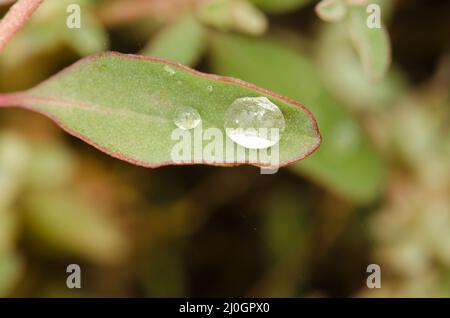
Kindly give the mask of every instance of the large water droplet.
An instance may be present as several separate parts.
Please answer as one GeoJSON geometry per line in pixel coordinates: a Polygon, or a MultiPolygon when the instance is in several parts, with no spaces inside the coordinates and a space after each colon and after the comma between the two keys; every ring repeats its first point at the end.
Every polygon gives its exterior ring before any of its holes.
{"type": "Polygon", "coordinates": [[[285,119],[280,109],[266,97],[244,97],[234,101],[225,113],[225,121],[224,126],[228,137],[241,146],[252,149],[264,149],[272,146],[279,142],[280,136],[285,127],[285,119]]]}
{"type": "Polygon", "coordinates": [[[176,112],[174,121],[176,125],[177,126],[181,129],[186,130],[192,129],[198,126],[201,122],[202,121],[200,116],[197,110],[193,108],[186,106],[182,107],[180,107],[176,112]]]}

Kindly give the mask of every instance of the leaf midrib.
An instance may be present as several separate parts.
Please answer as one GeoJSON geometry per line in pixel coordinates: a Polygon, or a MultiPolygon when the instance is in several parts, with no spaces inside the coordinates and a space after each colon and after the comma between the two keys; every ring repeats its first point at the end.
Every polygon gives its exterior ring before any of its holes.
{"type": "MultiPolygon", "coordinates": [[[[124,114],[130,116],[130,114],[135,115],[142,115],[151,119],[165,123],[170,122],[170,119],[155,115],[152,115],[147,113],[134,111],[126,108],[113,108],[103,105],[99,105],[84,101],[74,101],[70,100],[53,98],[49,97],[32,95],[19,94],[18,96],[26,102],[28,100],[33,100],[38,102],[42,102],[51,104],[55,106],[61,106],[69,108],[73,108],[84,109],[98,112],[102,112],[108,114],[114,114],[114,112],[120,112],[120,114],[124,114]]],[[[34,108],[36,106],[30,106],[34,108]]]]}

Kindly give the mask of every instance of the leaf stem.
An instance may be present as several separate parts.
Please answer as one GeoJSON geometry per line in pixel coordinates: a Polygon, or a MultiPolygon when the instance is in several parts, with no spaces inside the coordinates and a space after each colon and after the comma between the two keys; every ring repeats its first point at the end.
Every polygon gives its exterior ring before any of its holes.
{"type": "Polygon", "coordinates": [[[7,43],[15,34],[25,23],[29,19],[33,13],[39,6],[44,0],[18,0],[9,10],[0,22],[0,52],[7,43]]]}
{"type": "Polygon", "coordinates": [[[17,105],[17,94],[0,94],[0,108],[4,107],[8,107],[15,106],[16,103],[17,105]]]}
{"type": "Polygon", "coordinates": [[[169,21],[181,13],[197,6],[200,0],[120,0],[107,2],[99,7],[97,15],[102,24],[109,26],[113,26],[148,17],[158,18],[158,20],[169,21]]]}

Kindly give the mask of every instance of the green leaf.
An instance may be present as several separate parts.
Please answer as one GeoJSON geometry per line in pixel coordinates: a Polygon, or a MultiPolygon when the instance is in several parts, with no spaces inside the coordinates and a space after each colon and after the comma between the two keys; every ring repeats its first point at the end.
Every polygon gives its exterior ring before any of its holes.
{"type": "Polygon", "coordinates": [[[375,83],[368,78],[362,68],[358,55],[354,52],[349,39],[347,31],[344,25],[336,24],[327,24],[319,31],[317,54],[318,60],[320,65],[321,77],[327,82],[327,86],[334,95],[351,107],[355,109],[373,109],[390,108],[404,95],[407,86],[406,81],[403,75],[398,69],[392,68],[390,70],[383,79],[375,83]]]}
{"type": "MultiPolygon", "coordinates": [[[[249,163],[259,166],[274,166],[261,158],[247,160],[221,156],[217,159],[216,155],[204,151],[201,159],[197,155],[199,149],[207,149],[211,142],[201,135],[207,128],[216,128],[225,139],[224,115],[229,106],[238,98],[266,96],[280,108],[286,120],[286,126],[278,146],[271,149],[279,149],[279,165],[283,166],[293,161],[303,159],[315,150],[320,145],[320,136],[315,120],[305,107],[291,100],[242,81],[199,73],[185,66],[164,59],[116,53],[103,53],[83,60],[34,88],[25,92],[0,96],[0,105],[22,107],[42,113],[55,121],[66,131],[105,152],[117,158],[142,166],[153,167],[175,164],[190,164],[194,161],[173,162],[171,154],[174,148],[181,141],[173,139],[172,135],[176,128],[174,121],[176,111],[187,106],[195,108],[201,116],[203,124],[194,129],[192,135],[200,134],[199,143],[199,147],[193,146],[195,163],[230,165],[249,163]]],[[[226,141],[222,139],[222,150],[226,148],[226,141]]]]}
{"type": "Polygon", "coordinates": [[[359,202],[370,200],[378,194],[383,177],[382,163],[353,117],[331,96],[318,76],[316,69],[306,58],[299,53],[289,49],[274,41],[238,36],[217,34],[214,38],[212,44],[211,65],[216,73],[239,77],[298,100],[305,102],[317,118],[323,137],[323,142],[320,149],[312,156],[303,162],[291,166],[292,170],[308,176],[333,191],[359,202]]]}
{"type": "Polygon", "coordinates": [[[262,35],[267,29],[268,24],[266,16],[261,11],[246,0],[210,0],[202,3],[198,10],[198,16],[203,23],[210,25],[224,31],[232,30],[251,35],[262,35]]]}
{"type": "Polygon", "coordinates": [[[332,22],[340,21],[346,15],[347,9],[346,4],[341,0],[323,0],[316,5],[316,13],[322,20],[332,22]]]}
{"type": "Polygon", "coordinates": [[[370,28],[368,25],[368,21],[370,13],[366,13],[366,6],[357,6],[355,7],[349,7],[349,12],[346,23],[354,46],[359,54],[363,67],[365,73],[367,77],[373,80],[378,80],[383,78],[388,69],[391,62],[391,51],[389,37],[384,25],[380,24],[381,28],[370,28]]]}
{"type": "Polygon", "coordinates": [[[250,0],[257,6],[268,12],[275,13],[282,13],[295,10],[300,8],[312,2],[312,0],[250,0]]]}
{"type": "Polygon", "coordinates": [[[102,25],[97,21],[95,16],[92,14],[92,10],[89,6],[81,7],[82,13],[82,26],[78,29],[70,29],[65,26],[64,31],[61,35],[63,41],[77,53],[81,56],[85,56],[97,52],[103,51],[107,49],[109,44],[108,36],[102,25]]]}
{"type": "Polygon", "coordinates": [[[190,14],[186,14],[178,19],[172,24],[164,28],[148,46],[142,52],[142,54],[163,57],[177,62],[183,64],[191,66],[195,65],[199,60],[204,51],[206,38],[206,33],[202,25],[198,22],[196,18],[190,14]]]}

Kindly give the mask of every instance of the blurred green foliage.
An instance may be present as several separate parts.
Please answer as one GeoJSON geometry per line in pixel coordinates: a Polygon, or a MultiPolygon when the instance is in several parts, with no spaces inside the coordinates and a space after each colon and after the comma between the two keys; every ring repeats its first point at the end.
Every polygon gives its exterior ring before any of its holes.
{"type": "Polygon", "coordinates": [[[204,28],[202,25],[192,14],[189,13],[182,17],[181,17],[168,26],[157,35],[154,40],[150,42],[148,47],[143,50],[142,54],[147,55],[162,56],[171,60],[176,61],[182,64],[190,66],[194,65],[198,63],[204,51],[206,43],[206,33],[204,28]]]}
{"type": "Polygon", "coordinates": [[[342,11],[320,12],[316,1],[300,0],[191,0],[47,0],[27,25],[0,54],[0,92],[8,92],[31,87],[85,55],[106,49],[163,56],[207,72],[237,77],[295,99],[313,111],[323,135],[323,145],[316,154],[273,175],[260,175],[255,167],[224,168],[191,166],[144,169],[116,160],[64,134],[47,119],[22,110],[2,109],[0,113],[0,296],[142,296],[146,297],[171,296],[393,296],[450,296],[450,67],[449,40],[442,31],[450,29],[450,6],[448,1],[376,1],[381,7],[383,27],[377,30],[365,29],[366,5],[354,6],[355,1],[340,1],[342,11]],[[82,265],[83,289],[74,291],[65,288],[66,266],[72,262],[82,265]],[[83,28],[69,30],[65,26],[67,2],[82,5],[83,28]],[[373,262],[382,268],[382,289],[372,291],[366,287],[366,267],[373,262]]]}

